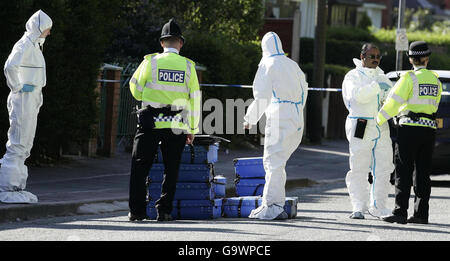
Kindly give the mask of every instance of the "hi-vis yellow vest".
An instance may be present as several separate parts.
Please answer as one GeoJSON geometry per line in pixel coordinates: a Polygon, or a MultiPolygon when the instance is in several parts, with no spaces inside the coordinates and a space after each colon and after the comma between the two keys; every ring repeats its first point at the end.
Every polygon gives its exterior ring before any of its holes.
{"type": "MultiPolygon", "coordinates": [[[[403,75],[390,92],[386,101],[378,114],[377,119],[378,124],[382,124],[394,116],[402,116],[406,115],[410,112],[419,113],[432,114],[437,112],[442,92],[442,84],[439,80],[437,74],[426,69],[419,69],[415,71],[410,71],[403,75]]],[[[436,129],[436,121],[421,116],[418,120],[414,120],[408,117],[401,117],[398,124],[403,125],[429,127],[436,129]]]]}
{"type": "Polygon", "coordinates": [[[165,53],[156,53],[145,56],[143,61],[134,73],[129,84],[131,93],[136,100],[142,101],[143,107],[149,105],[155,108],[159,108],[171,106],[172,110],[182,110],[184,111],[174,116],[165,116],[161,114],[155,117],[155,128],[159,129],[164,128],[172,128],[185,130],[192,135],[199,132],[198,124],[200,120],[201,106],[201,94],[194,62],[186,58],[175,53],[167,52],[165,53]]]}

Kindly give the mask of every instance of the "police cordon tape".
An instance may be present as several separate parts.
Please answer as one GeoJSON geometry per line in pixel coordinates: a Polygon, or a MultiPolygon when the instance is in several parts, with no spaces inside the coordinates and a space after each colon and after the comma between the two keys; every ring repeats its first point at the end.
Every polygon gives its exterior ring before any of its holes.
{"type": "MultiPolygon", "coordinates": [[[[242,85],[224,84],[200,84],[201,87],[228,87],[247,88],[251,88],[254,86],[250,85],[242,85]]],[[[342,89],[336,88],[311,88],[311,87],[307,89],[309,90],[318,91],[327,91],[338,92],[342,91],[342,89]]]]}
{"type": "MultiPolygon", "coordinates": [[[[243,85],[225,84],[200,84],[201,87],[228,87],[247,88],[251,88],[254,86],[250,85],[243,85]]],[[[335,92],[339,92],[343,90],[339,88],[316,88],[310,87],[309,86],[308,91],[322,91],[335,92]]],[[[446,91],[444,91],[443,90],[442,95],[450,95],[450,92],[446,91]]]]}

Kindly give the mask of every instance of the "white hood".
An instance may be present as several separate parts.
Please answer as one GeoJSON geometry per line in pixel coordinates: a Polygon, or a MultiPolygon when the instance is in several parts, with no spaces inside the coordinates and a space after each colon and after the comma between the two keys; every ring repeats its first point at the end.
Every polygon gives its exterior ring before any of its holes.
{"type": "Polygon", "coordinates": [[[357,67],[347,73],[342,84],[342,94],[344,103],[349,111],[349,117],[360,117],[375,118],[380,108],[381,104],[387,96],[388,90],[380,87],[381,82],[390,87],[392,87],[392,83],[378,66],[373,69],[362,66],[362,61],[356,58],[352,60],[357,67]]]}
{"type": "Polygon", "coordinates": [[[378,66],[375,68],[374,69],[366,67],[363,67],[362,62],[360,59],[354,58],[353,61],[357,69],[366,73],[370,75],[375,75],[384,74],[384,71],[378,66]]]}
{"type": "Polygon", "coordinates": [[[269,32],[264,35],[264,36],[261,42],[261,45],[263,54],[263,58],[268,57],[280,55],[284,55],[284,52],[282,48],[282,44],[280,39],[278,35],[273,32],[269,32]]]}
{"type": "Polygon", "coordinates": [[[19,41],[14,46],[4,66],[4,72],[7,79],[7,84],[13,93],[17,93],[23,88],[23,84],[28,84],[33,85],[36,87],[42,87],[46,85],[46,79],[45,60],[37,40],[40,39],[41,45],[43,39],[39,38],[43,31],[53,26],[52,25],[52,21],[49,16],[42,11],[39,10],[30,17],[26,24],[26,31],[19,41]]]}
{"type": "Polygon", "coordinates": [[[303,115],[298,116],[306,101],[308,84],[305,80],[305,76],[296,62],[286,57],[283,51],[280,39],[276,33],[272,32],[267,32],[263,38],[261,44],[263,55],[258,67],[253,83],[253,95],[255,99],[248,109],[244,120],[252,125],[256,125],[265,112],[268,118],[274,117],[278,119],[280,110],[283,110],[282,114],[284,119],[290,118],[296,124],[303,124],[303,115]],[[301,119],[296,118],[301,117],[301,119]]]}
{"type": "Polygon", "coordinates": [[[25,31],[26,36],[30,38],[30,40],[34,43],[45,30],[52,27],[53,23],[51,18],[45,13],[41,10],[39,10],[33,14],[29,19],[26,24],[26,33],[25,31]]]}

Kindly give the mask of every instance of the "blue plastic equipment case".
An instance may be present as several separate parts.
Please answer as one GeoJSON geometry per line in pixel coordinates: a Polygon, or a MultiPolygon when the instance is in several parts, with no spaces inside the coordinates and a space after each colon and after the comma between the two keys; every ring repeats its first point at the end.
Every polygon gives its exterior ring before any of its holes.
{"type": "MultiPolygon", "coordinates": [[[[247,196],[243,197],[224,198],[222,203],[223,213],[223,217],[234,218],[245,218],[249,216],[252,210],[258,208],[262,203],[262,197],[256,196],[247,196]]],[[[284,209],[288,215],[288,218],[295,218],[297,215],[297,209],[298,197],[286,197],[285,206],[284,204],[284,209]]]]}
{"type": "MultiPolygon", "coordinates": [[[[173,209],[171,214],[174,219],[183,220],[193,220],[214,219],[222,217],[222,199],[215,199],[213,200],[177,200],[173,201],[173,209]]],[[[147,216],[151,219],[156,219],[157,213],[155,207],[155,202],[153,201],[147,205],[147,216]]]]}

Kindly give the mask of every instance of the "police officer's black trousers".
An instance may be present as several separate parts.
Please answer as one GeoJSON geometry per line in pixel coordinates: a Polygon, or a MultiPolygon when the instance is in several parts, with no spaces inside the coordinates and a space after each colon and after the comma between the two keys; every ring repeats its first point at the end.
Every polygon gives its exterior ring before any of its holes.
{"type": "Polygon", "coordinates": [[[156,206],[158,213],[164,212],[170,214],[172,210],[172,203],[175,192],[182,152],[186,143],[186,134],[176,134],[170,129],[157,129],[143,130],[143,128],[138,128],[134,141],[132,155],[131,174],[129,188],[129,207],[132,214],[139,216],[146,216],[147,194],[147,188],[146,181],[157,151],[160,141],[161,143],[161,150],[165,168],[161,196],[159,199],[148,199],[151,200],[156,200],[156,206]]]}
{"type": "Polygon", "coordinates": [[[415,195],[414,204],[414,216],[428,221],[429,207],[429,202],[431,191],[431,182],[430,178],[432,158],[435,140],[435,130],[429,127],[407,126],[403,125],[398,128],[398,132],[395,159],[396,163],[395,184],[395,208],[392,214],[400,216],[407,217],[408,206],[411,190],[411,186],[413,186],[415,195]]]}

